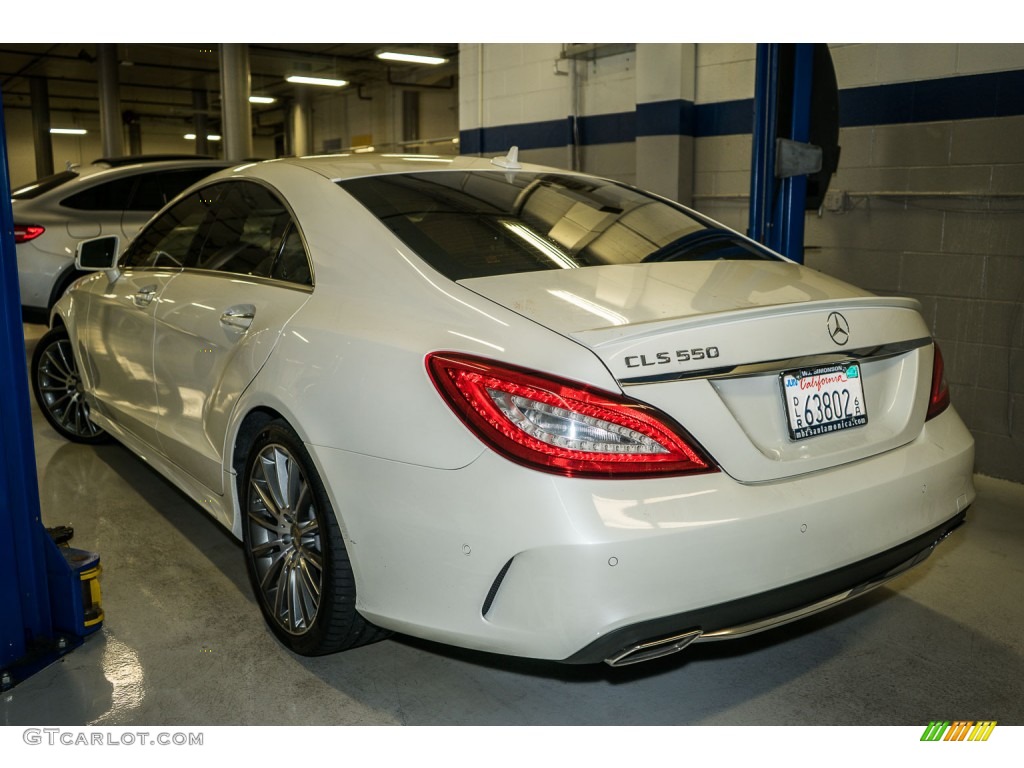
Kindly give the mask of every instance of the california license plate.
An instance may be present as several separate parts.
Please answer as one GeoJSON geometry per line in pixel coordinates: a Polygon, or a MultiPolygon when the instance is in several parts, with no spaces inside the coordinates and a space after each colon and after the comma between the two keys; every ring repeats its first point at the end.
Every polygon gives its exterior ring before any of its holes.
{"type": "Polygon", "coordinates": [[[784,372],[780,375],[791,440],[800,440],[862,426],[868,422],[860,365],[852,361],[805,369],[784,372]]]}

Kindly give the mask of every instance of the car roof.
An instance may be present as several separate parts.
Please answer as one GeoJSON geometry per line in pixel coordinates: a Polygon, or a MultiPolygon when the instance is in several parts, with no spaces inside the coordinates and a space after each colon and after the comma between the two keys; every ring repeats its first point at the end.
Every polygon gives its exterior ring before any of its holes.
{"type": "Polygon", "coordinates": [[[194,155],[179,153],[167,153],[163,154],[134,155],[98,158],[92,161],[92,165],[102,163],[112,167],[145,163],[151,163],[172,160],[184,160],[188,161],[205,160],[218,160],[214,157],[209,155],[194,155]]]}
{"type": "Polygon", "coordinates": [[[119,172],[127,175],[155,170],[181,168],[210,167],[211,171],[230,167],[239,163],[202,156],[191,157],[173,156],[141,156],[135,158],[131,157],[117,158],[102,158],[92,161],[89,165],[71,168],[83,176],[91,176],[98,173],[108,173],[119,172]]]}
{"type": "MultiPolygon", "coordinates": [[[[333,181],[369,176],[442,170],[504,171],[516,170],[542,172],[550,172],[558,169],[543,166],[516,162],[514,166],[502,164],[507,158],[405,154],[363,153],[281,158],[258,164],[284,163],[308,169],[333,181]]],[[[564,173],[572,173],[568,171],[558,171],[564,173]]]]}

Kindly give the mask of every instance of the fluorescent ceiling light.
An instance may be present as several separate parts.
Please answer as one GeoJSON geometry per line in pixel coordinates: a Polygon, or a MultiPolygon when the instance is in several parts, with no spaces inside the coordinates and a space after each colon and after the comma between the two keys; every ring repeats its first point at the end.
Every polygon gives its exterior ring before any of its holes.
{"type": "Polygon", "coordinates": [[[378,58],[383,60],[432,65],[439,65],[447,62],[446,58],[435,56],[396,52],[385,51],[376,54],[378,58]]]}
{"type": "Polygon", "coordinates": [[[286,78],[287,82],[302,84],[317,85],[333,87],[341,87],[347,85],[348,81],[336,79],[302,76],[298,75],[293,75],[286,78]]]}
{"type": "Polygon", "coordinates": [[[53,134],[76,135],[86,135],[88,130],[79,128],[50,128],[49,133],[53,134]]]}
{"type": "Polygon", "coordinates": [[[353,153],[371,153],[375,151],[375,147],[371,145],[367,146],[363,146],[352,149],[353,153]]]}
{"type": "MultiPolygon", "coordinates": [[[[206,137],[208,141],[222,141],[222,135],[210,134],[206,137]]],[[[185,140],[195,140],[197,135],[193,133],[189,133],[184,135],[185,140]]]]}
{"type": "Polygon", "coordinates": [[[271,104],[276,102],[275,98],[267,96],[262,96],[252,95],[248,98],[250,103],[259,104],[271,104]]]}

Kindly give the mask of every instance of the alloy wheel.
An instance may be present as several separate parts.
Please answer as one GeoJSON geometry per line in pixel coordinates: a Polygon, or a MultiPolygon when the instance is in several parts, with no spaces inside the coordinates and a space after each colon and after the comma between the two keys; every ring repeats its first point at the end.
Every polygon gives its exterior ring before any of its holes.
{"type": "Polygon", "coordinates": [[[51,422],[69,437],[82,439],[97,438],[103,434],[103,430],[89,419],[89,405],[85,399],[82,383],[74,358],[70,340],[64,335],[51,340],[42,350],[36,370],[36,384],[41,406],[46,410],[51,422]]]}
{"type": "Polygon", "coordinates": [[[286,447],[273,443],[263,447],[256,458],[251,474],[247,504],[248,546],[257,585],[268,613],[282,629],[293,635],[305,634],[314,623],[320,608],[324,577],[323,573],[324,561],[319,520],[311,488],[300,464],[286,447]]]}

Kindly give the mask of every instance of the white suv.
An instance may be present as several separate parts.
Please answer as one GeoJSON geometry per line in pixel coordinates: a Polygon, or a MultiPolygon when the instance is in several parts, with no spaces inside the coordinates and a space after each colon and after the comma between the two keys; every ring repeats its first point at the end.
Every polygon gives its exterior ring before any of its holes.
{"type": "Polygon", "coordinates": [[[74,269],[75,248],[79,240],[102,235],[115,234],[127,239],[133,236],[152,215],[182,191],[211,173],[230,166],[229,162],[194,156],[153,156],[99,159],[84,168],[74,167],[20,187],[11,193],[22,307],[25,320],[45,320],[45,315],[70,284],[83,274],[74,269]]]}

